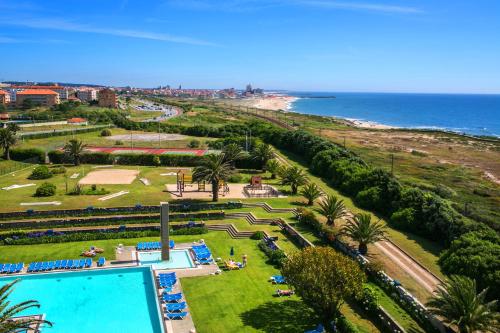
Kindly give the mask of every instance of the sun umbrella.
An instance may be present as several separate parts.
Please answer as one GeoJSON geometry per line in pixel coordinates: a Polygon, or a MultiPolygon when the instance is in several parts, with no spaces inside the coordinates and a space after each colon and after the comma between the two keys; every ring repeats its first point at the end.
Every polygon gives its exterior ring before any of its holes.
{"type": "Polygon", "coordinates": [[[230,256],[234,256],[234,247],[231,247],[230,252],[230,256]]]}

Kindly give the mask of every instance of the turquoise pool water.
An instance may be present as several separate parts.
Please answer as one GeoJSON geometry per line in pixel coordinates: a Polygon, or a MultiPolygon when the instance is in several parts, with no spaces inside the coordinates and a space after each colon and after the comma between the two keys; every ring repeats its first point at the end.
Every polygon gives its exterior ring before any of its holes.
{"type": "MultiPolygon", "coordinates": [[[[36,274],[22,276],[10,298],[12,304],[32,299],[39,301],[41,308],[28,310],[22,314],[35,314],[46,313],[46,319],[53,322],[53,328],[43,328],[43,333],[67,333],[71,332],[88,333],[104,332],[109,333],[164,333],[163,326],[160,321],[160,317],[153,278],[149,267],[138,267],[134,268],[112,269],[62,273],[36,274]]],[[[0,286],[11,281],[16,277],[0,278],[0,286]]]]}
{"type": "Polygon", "coordinates": [[[168,269],[191,268],[195,266],[190,257],[188,250],[170,250],[170,261],[161,261],[161,251],[145,252],[138,252],[138,258],[141,265],[146,266],[151,266],[155,269],[168,269]]]}

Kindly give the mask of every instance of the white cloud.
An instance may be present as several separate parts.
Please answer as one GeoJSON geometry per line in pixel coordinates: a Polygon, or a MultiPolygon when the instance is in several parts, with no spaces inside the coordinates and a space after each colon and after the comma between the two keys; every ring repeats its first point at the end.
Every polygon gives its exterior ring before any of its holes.
{"type": "Polygon", "coordinates": [[[5,20],[0,20],[0,24],[7,25],[12,25],[26,27],[36,29],[44,29],[64,31],[101,34],[106,35],[142,39],[185,44],[205,46],[216,46],[216,44],[210,42],[188,37],[178,36],[162,33],[158,33],[145,31],[122,29],[105,28],[79,24],[59,19],[31,19],[5,20]]]}

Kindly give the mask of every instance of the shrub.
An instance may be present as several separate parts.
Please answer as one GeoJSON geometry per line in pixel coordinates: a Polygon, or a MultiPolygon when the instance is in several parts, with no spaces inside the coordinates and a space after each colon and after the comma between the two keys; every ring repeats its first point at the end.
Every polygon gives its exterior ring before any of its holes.
{"type": "Polygon", "coordinates": [[[19,161],[28,161],[32,163],[43,163],[45,160],[45,153],[43,150],[34,148],[28,149],[23,149],[17,148],[15,149],[11,149],[10,152],[10,156],[12,160],[19,161]]]}
{"type": "Polygon", "coordinates": [[[199,148],[201,143],[200,142],[199,140],[194,139],[190,141],[188,145],[189,148],[199,148]]]}
{"type": "Polygon", "coordinates": [[[372,286],[365,284],[363,290],[363,294],[360,300],[363,305],[363,306],[367,311],[374,312],[378,310],[379,300],[378,301],[378,296],[376,292],[372,286]]]}
{"type": "Polygon", "coordinates": [[[279,268],[280,267],[282,266],[283,262],[286,258],[286,256],[285,252],[279,249],[272,249],[270,248],[265,240],[261,240],[261,242],[259,242],[258,246],[266,255],[269,259],[269,263],[279,268]]]}
{"type": "Polygon", "coordinates": [[[183,228],[172,230],[170,232],[171,235],[195,235],[204,234],[208,233],[208,228],[205,226],[201,227],[193,227],[183,228]]]}
{"type": "Polygon", "coordinates": [[[418,227],[415,224],[415,210],[412,208],[404,208],[393,213],[390,219],[390,224],[397,228],[405,230],[413,230],[418,227]]]}
{"type": "Polygon", "coordinates": [[[53,184],[45,182],[45,183],[42,184],[36,189],[35,196],[40,197],[47,197],[55,195],[56,190],[56,186],[53,184]]]}
{"type": "Polygon", "coordinates": [[[124,145],[124,142],[120,140],[116,140],[114,144],[114,145],[118,145],[119,146],[124,145]]]}
{"type": "Polygon", "coordinates": [[[54,174],[65,174],[67,170],[66,169],[64,166],[59,166],[61,167],[54,167],[50,169],[51,173],[54,174]]]}
{"type": "Polygon", "coordinates": [[[260,231],[255,231],[257,232],[254,232],[250,238],[254,240],[262,240],[264,237],[264,232],[260,231]]]}
{"type": "Polygon", "coordinates": [[[340,333],[359,333],[359,331],[348,319],[343,316],[341,316],[337,319],[336,324],[337,328],[340,333]]]}
{"type": "Polygon", "coordinates": [[[50,151],[48,154],[50,162],[54,164],[61,164],[65,162],[66,162],[66,156],[64,152],[65,151],[57,150],[53,150],[55,151],[50,151]]]}
{"type": "Polygon", "coordinates": [[[155,166],[159,166],[161,165],[161,161],[159,157],[155,155],[153,158],[153,163],[155,166]]]}
{"type": "Polygon", "coordinates": [[[324,226],[323,225],[316,217],[314,213],[310,210],[303,208],[298,208],[297,210],[298,214],[298,218],[300,222],[305,224],[309,226],[317,233],[323,231],[324,226]]]}
{"type": "Polygon", "coordinates": [[[233,183],[241,183],[243,178],[241,174],[237,173],[234,173],[236,174],[232,174],[228,179],[228,182],[233,183]]]}
{"type": "Polygon", "coordinates": [[[28,179],[37,180],[47,179],[52,177],[52,173],[47,166],[43,165],[39,165],[41,166],[37,166],[32,172],[28,179]]]}
{"type": "Polygon", "coordinates": [[[107,137],[112,135],[111,130],[107,129],[105,129],[101,131],[100,136],[103,137],[107,137]]]}

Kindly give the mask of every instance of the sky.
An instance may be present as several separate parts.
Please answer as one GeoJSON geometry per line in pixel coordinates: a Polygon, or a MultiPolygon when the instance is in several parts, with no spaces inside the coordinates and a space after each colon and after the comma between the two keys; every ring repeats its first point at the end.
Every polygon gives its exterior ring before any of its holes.
{"type": "Polygon", "coordinates": [[[358,0],[86,0],[44,1],[0,0],[0,80],[72,82],[118,86],[155,87],[161,85],[182,86],[188,88],[244,88],[247,83],[270,90],[321,91],[459,93],[500,93],[500,1],[494,0],[358,0]]]}

